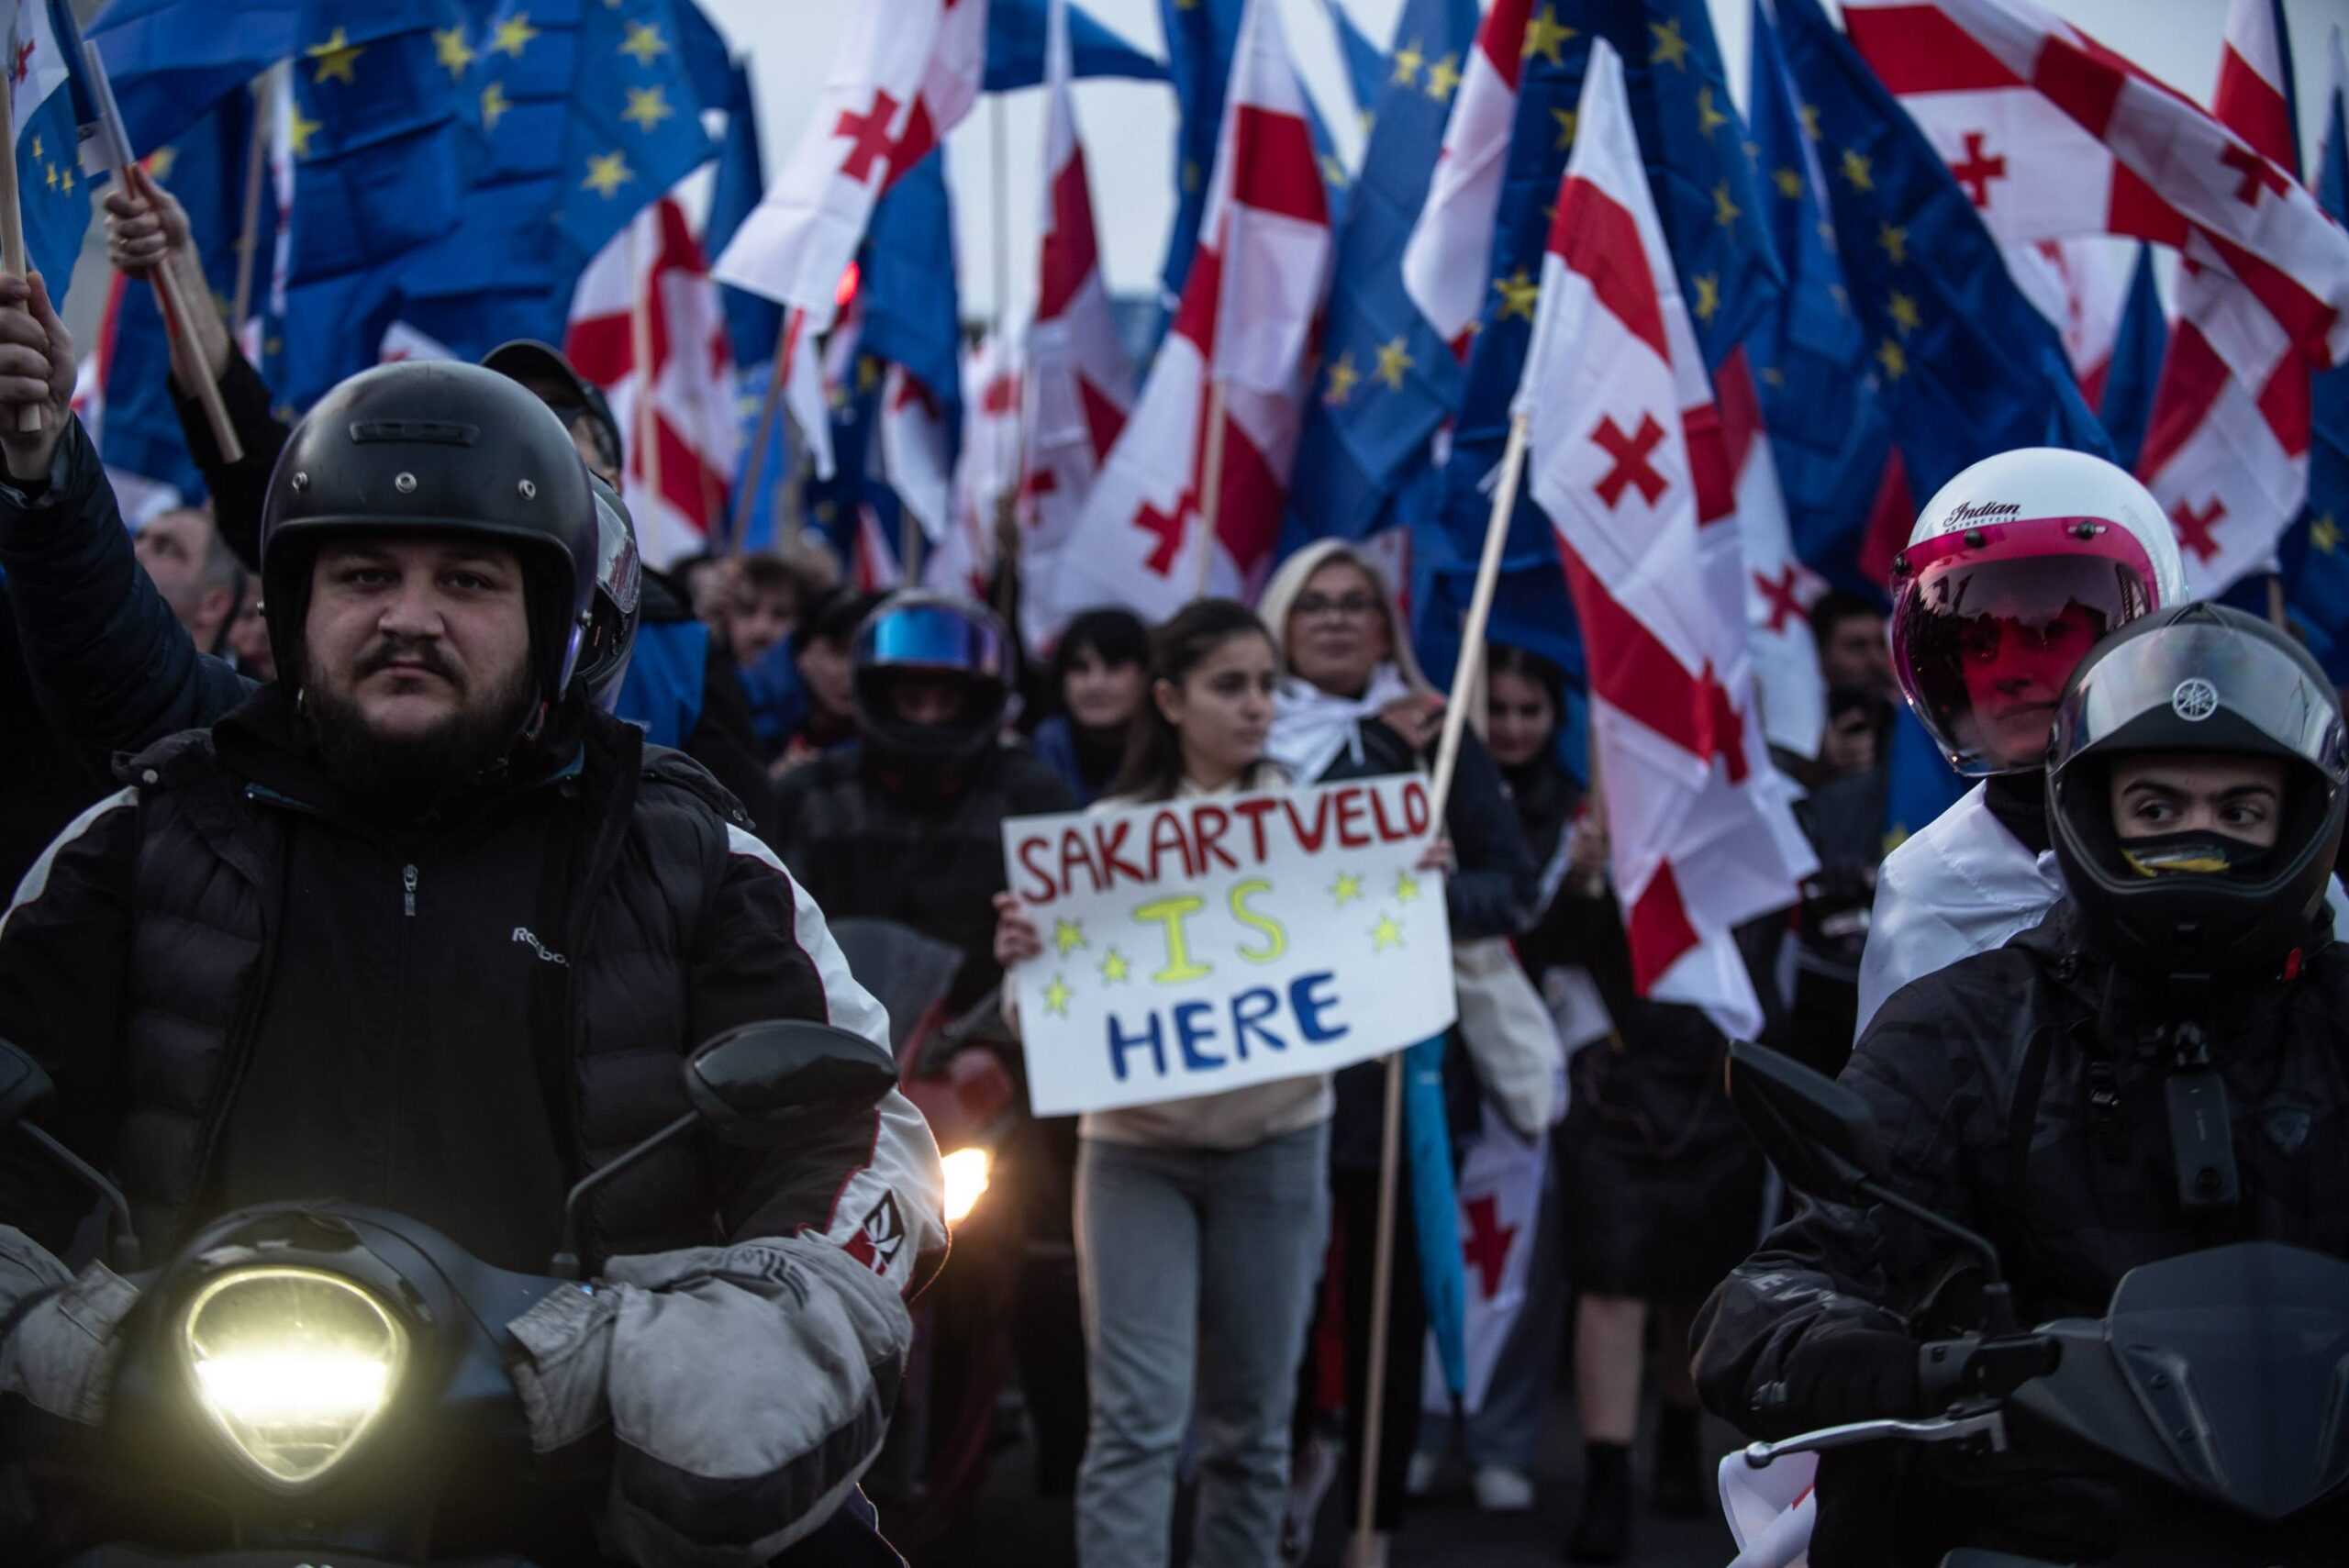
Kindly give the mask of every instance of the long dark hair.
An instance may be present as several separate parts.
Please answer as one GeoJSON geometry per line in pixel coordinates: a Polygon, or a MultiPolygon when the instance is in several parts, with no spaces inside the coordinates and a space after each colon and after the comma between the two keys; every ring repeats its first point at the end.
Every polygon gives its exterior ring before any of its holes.
{"type": "MultiPolygon", "coordinates": [[[[1278,648],[1260,618],[1243,605],[1227,598],[1197,599],[1152,633],[1149,673],[1152,687],[1161,680],[1177,686],[1220,646],[1238,636],[1253,635],[1278,648]]],[[[1173,798],[1184,779],[1180,733],[1157,705],[1153,689],[1146,696],[1132,725],[1125,762],[1107,794],[1121,799],[1162,801],[1173,798]]]]}
{"type": "Polygon", "coordinates": [[[1089,652],[1108,667],[1130,663],[1147,669],[1151,657],[1149,629],[1140,617],[1123,607],[1109,606],[1085,611],[1071,620],[1055,647],[1050,667],[1050,699],[1055,708],[1064,707],[1066,680],[1079,655],[1089,652]]]}

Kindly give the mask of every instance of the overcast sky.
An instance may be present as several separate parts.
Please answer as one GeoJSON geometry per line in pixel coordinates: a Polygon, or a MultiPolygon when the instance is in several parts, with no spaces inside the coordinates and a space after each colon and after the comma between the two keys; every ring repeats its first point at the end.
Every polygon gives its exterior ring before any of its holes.
{"type": "MultiPolygon", "coordinates": [[[[1088,161],[1108,284],[1114,293],[1141,293],[1152,286],[1173,214],[1174,99],[1164,83],[1078,83],[1076,112],[1088,161]]],[[[966,317],[991,315],[995,307],[996,197],[991,118],[1001,115],[1006,169],[1001,198],[1013,312],[1024,313],[1032,298],[1041,172],[1042,94],[1030,91],[985,98],[949,139],[950,179],[956,209],[963,309],[966,317]]],[[[778,167],[802,132],[852,5],[885,5],[884,0],[702,0],[737,49],[751,55],[769,171],[778,167]]],[[[2054,10],[2199,100],[2207,100],[2215,81],[2227,0],[2052,0],[2054,10]]],[[[1323,0],[1279,0],[1292,53],[1345,159],[1359,161],[1360,133],[1323,0]]],[[[2284,0],[2295,51],[2305,157],[2312,158],[2328,75],[2328,34],[2349,20],[2349,0],[2284,0]]],[[[1082,0],[1094,15],[1141,48],[1164,58],[1156,0],[1082,0]]],[[[1749,0],[1709,0],[1734,90],[1742,104],[1746,74],[1749,0]]],[[[1340,0],[1373,42],[1386,48],[1402,0],[1340,0]]]]}

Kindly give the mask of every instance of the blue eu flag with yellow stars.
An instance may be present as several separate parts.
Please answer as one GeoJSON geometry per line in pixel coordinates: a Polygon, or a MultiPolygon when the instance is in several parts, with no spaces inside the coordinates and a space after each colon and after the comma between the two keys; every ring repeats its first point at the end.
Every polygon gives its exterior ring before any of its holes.
{"type": "MultiPolygon", "coordinates": [[[[2281,551],[2288,609],[2294,624],[2337,684],[2349,684],[2349,369],[2336,367],[2313,375],[2310,387],[2311,437],[2307,502],[2301,517],[2286,536],[2281,551]]],[[[2332,36],[2334,89],[2325,106],[2314,193],[2324,210],[2336,220],[2349,224],[2349,105],[2343,102],[2343,83],[2349,81],[2349,64],[2342,61],[2340,35],[2332,36]]]]}
{"type": "Polygon", "coordinates": [[[461,356],[474,357],[505,339],[522,335],[560,341],[572,290],[587,263],[633,217],[718,151],[700,122],[703,102],[687,39],[706,25],[686,0],[508,0],[488,8],[475,2],[476,20],[435,37],[440,67],[466,97],[488,148],[464,196],[456,230],[409,272],[410,318],[461,356]]]}
{"type": "Polygon", "coordinates": [[[1292,546],[1330,535],[1359,539],[1393,524],[1397,510],[1431,509],[1435,500],[1431,439],[1461,396],[1462,367],[1404,290],[1401,255],[1426,197],[1465,54],[1473,45],[1478,18],[1474,0],[1410,0],[1397,23],[1397,46],[1376,104],[1364,162],[1339,229],[1324,325],[1320,382],[1314,391],[1290,480],[1292,546]]]}

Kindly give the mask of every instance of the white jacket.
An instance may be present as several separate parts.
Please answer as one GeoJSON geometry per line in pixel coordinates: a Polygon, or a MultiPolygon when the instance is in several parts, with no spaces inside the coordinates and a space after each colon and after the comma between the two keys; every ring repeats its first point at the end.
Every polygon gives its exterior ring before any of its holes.
{"type": "MultiPolygon", "coordinates": [[[[1884,1003],[1903,985],[1978,952],[1993,950],[2039,923],[2065,890],[2054,853],[2034,853],[1997,819],[1987,802],[1987,784],[1977,784],[1921,831],[1898,845],[1882,863],[1858,980],[1857,1039],[1884,1003]]],[[[2349,937],[2349,902],[2337,877],[2327,887],[2336,931],[2349,937]]]]}

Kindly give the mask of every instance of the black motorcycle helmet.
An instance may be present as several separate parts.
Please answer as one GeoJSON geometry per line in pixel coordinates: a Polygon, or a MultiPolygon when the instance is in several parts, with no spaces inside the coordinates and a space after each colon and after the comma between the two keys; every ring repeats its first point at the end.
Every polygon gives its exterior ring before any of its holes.
{"type": "Polygon", "coordinates": [[[628,667],[641,614],[642,569],[631,517],[619,495],[603,481],[591,475],[597,521],[597,559],[594,600],[574,680],[591,705],[610,710],[628,667]]]}
{"type": "Polygon", "coordinates": [[[1009,640],[1001,622],[988,610],[965,599],[918,589],[891,595],[867,617],[857,635],[852,655],[854,705],[866,744],[883,756],[902,763],[952,764],[974,759],[997,741],[1011,681],[1009,640]],[[968,696],[959,718],[948,725],[910,725],[898,719],[891,694],[896,683],[912,676],[946,677],[963,684],[968,696]]]}
{"type": "Polygon", "coordinates": [[[260,524],[265,615],[280,664],[294,685],[300,686],[312,562],[320,542],[335,535],[392,531],[478,533],[513,550],[523,565],[534,658],[543,707],[557,706],[571,687],[595,598],[601,539],[592,481],[560,417],[523,385],[486,368],[447,361],[410,361],[364,371],[334,387],[295,428],[273,471],[260,524]]]}
{"type": "Polygon", "coordinates": [[[2045,771],[2051,837],[2064,878],[2095,942],[2123,969],[2147,978],[2273,974],[2307,940],[2310,919],[2324,901],[2349,805],[2349,748],[2335,692],[2320,666],[2293,639],[2260,619],[2224,606],[2197,603],[2148,615],[2104,641],[2080,662],[2059,705],[2045,771]],[[2110,790],[2111,763],[2119,755],[2202,752],[2274,758],[2286,763],[2286,790],[2275,845],[2263,851],[2215,835],[2166,835],[2161,840],[2123,840],[2115,829],[2110,790]]]}

